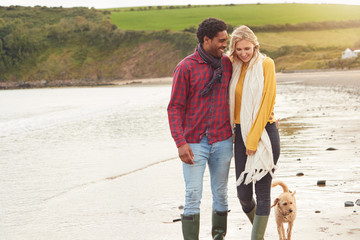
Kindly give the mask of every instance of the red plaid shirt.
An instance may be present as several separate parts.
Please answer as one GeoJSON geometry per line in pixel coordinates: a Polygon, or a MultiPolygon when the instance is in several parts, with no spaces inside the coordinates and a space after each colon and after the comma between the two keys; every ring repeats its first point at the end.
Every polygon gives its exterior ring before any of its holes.
{"type": "Polygon", "coordinates": [[[206,133],[210,144],[227,139],[232,136],[232,132],[229,120],[228,90],[228,86],[232,73],[232,66],[231,62],[227,56],[223,54],[222,62],[224,69],[223,76],[221,82],[216,82],[213,87],[212,91],[206,96],[201,96],[200,92],[210,80],[213,74],[214,70],[211,66],[203,61],[197,51],[181,61],[174,70],[171,96],[169,104],[167,109],[171,133],[178,147],[187,143],[199,143],[206,133]]]}

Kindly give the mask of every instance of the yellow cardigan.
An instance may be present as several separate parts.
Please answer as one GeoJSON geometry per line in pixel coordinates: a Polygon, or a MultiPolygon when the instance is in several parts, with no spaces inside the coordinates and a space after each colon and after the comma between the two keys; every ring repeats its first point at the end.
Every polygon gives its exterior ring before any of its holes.
{"type": "MultiPolygon", "coordinates": [[[[256,118],[247,137],[246,148],[253,151],[256,151],[258,143],[260,139],[265,127],[268,122],[272,123],[275,121],[274,110],[275,101],[276,95],[276,85],[275,66],[274,62],[271,58],[267,57],[263,62],[264,82],[264,88],[262,96],[260,108],[256,118]]],[[[240,124],[240,114],[241,104],[243,85],[246,73],[247,67],[243,63],[240,76],[235,91],[235,108],[234,110],[235,124],[240,124]]]]}

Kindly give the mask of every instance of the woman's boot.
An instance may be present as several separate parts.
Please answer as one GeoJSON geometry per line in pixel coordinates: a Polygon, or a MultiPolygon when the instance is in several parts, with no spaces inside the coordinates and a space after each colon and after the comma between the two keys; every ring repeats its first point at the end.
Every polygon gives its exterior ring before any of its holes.
{"type": "Polygon", "coordinates": [[[269,216],[263,216],[255,215],[253,223],[252,231],[251,236],[251,240],[262,240],[264,237],[265,232],[268,221],[269,216]]]}
{"type": "Polygon", "coordinates": [[[255,206],[249,213],[245,213],[252,224],[253,224],[254,218],[256,211],[256,204],[255,206]]]}

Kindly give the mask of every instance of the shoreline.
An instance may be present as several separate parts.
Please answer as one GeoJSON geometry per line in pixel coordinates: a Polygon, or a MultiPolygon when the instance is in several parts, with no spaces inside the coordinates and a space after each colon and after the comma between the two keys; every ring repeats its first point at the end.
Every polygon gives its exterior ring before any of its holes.
{"type": "MultiPolygon", "coordinates": [[[[334,86],[353,87],[360,88],[360,70],[329,70],[317,71],[313,70],[301,71],[297,70],[284,72],[277,72],[276,74],[278,83],[301,83],[305,85],[328,86],[334,86]]],[[[90,80],[73,80],[35,81],[23,82],[25,81],[15,82],[0,82],[0,90],[26,89],[47,88],[79,87],[107,87],[138,84],[142,85],[155,84],[172,84],[172,76],[169,77],[156,78],[136,79],[106,80],[96,81],[90,80]]]]}
{"type": "Polygon", "coordinates": [[[314,72],[292,73],[277,73],[276,75],[278,83],[289,84],[299,83],[303,85],[310,86],[317,86],[340,87],[345,87],[360,88],[360,70],[354,70],[350,71],[342,71],[314,72]]]}

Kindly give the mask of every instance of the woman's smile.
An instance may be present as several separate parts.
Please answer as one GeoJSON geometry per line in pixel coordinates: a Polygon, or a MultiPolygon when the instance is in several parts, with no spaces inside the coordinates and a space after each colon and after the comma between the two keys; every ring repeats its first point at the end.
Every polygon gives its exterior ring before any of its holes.
{"type": "Polygon", "coordinates": [[[241,40],[237,42],[235,46],[235,51],[239,59],[244,63],[249,63],[252,58],[254,54],[254,50],[255,46],[249,41],[245,40],[241,40]]]}

